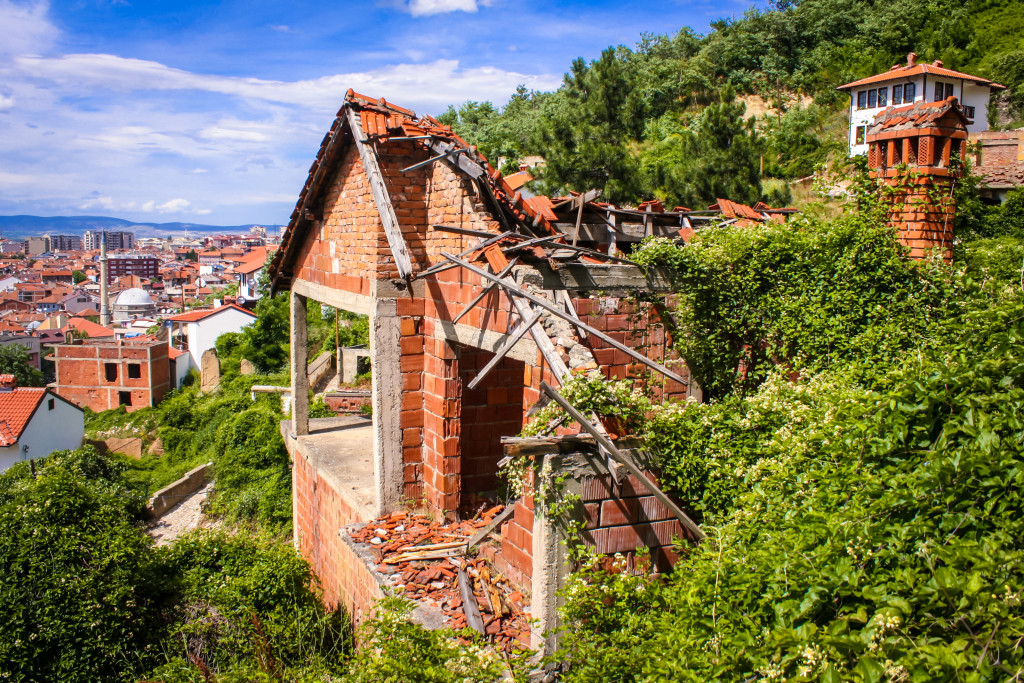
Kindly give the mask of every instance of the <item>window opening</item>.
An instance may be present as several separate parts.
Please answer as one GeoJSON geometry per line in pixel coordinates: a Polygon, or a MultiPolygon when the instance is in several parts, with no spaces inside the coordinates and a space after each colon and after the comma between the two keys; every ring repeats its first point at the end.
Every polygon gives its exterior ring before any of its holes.
{"type": "Polygon", "coordinates": [[[118,394],[119,401],[119,405],[131,406],[131,391],[119,391],[118,394]]]}
{"type": "Polygon", "coordinates": [[[128,377],[131,379],[141,379],[141,365],[136,363],[128,364],[128,377]]]}
{"type": "Polygon", "coordinates": [[[892,104],[897,105],[902,104],[903,98],[903,85],[894,85],[892,95],[892,104]]]}
{"type": "Polygon", "coordinates": [[[884,87],[878,89],[878,106],[883,107],[887,106],[887,100],[888,88],[884,87]]]}
{"type": "Polygon", "coordinates": [[[107,382],[113,382],[117,380],[117,363],[104,363],[105,378],[107,382]]]}

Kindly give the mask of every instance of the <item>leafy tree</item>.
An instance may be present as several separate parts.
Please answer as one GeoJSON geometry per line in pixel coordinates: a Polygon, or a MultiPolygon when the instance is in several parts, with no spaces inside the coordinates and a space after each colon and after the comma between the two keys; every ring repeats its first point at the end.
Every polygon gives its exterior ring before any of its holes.
{"type": "Polygon", "coordinates": [[[43,373],[35,368],[31,363],[29,354],[26,348],[16,343],[12,343],[0,346],[0,374],[13,374],[19,386],[35,387],[44,386],[44,378],[43,373]]]}
{"type": "Polygon", "coordinates": [[[185,260],[194,262],[198,262],[198,256],[197,251],[193,249],[188,251],[185,255],[185,260]]]}
{"type": "Polygon", "coordinates": [[[72,274],[73,283],[77,285],[88,279],[85,273],[79,270],[74,270],[72,274]]]}
{"type": "Polygon", "coordinates": [[[744,121],[745,106],[735,99],[733,92],[728,88],[722,92],[722,100],[707,107],[688,125],[670,114],[657,121],[649,128],[647,137],[654,141],[644,154],[643,167],[648,186],[671,205],[684,205],[692,208],[713,203],[717,197],[750,204],[760,200],[760,140],[751,121],[744,121]]]}
{"type": "Polygon", "coordinates": [[[636,160],[628,144],[640,138],[644,124],[644,103],[635,87],[635,78],[628,59],[628,51],[609,48],[604,51],[600,58],[588,64],[581,58],[574,61],[559,94],[560,98],[552,109],[543,113],[536,144],[543,152],[547,163],[540,172],[540,185],[546,192],[553,193],[567,189],[583,191],[593,188],[602,189],[604,199],[614,203],[633,202],[640,193],[640,180],[636,160]]]}

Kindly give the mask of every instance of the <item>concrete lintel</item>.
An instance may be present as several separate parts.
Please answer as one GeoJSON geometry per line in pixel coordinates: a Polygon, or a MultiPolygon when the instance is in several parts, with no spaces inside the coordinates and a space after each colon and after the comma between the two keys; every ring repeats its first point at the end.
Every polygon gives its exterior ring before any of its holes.
{"type": "MultiPolygon", "coordinates": [[[[434,337],[484,350],[493,353],[501,347],[508,335],[489,330],[484,330],[464,324],[437,319],[435,323],[435,330],[434,337]]],[[[538,353],[538,349],[535,341],[528,337],[523,337],[512,348],[506,356],[536,367],[538,353]]]]}
{"type": "Polygon", "coordinates": [[[520,283],[536,286],[545,290],[594,291],[627,294],[639,291],[662,293],[670,293],[672,289],[669,279],[660,271],[653,271],[646,273],[638,267],[627,264],[590,264],[568,263],[563,265],[556,271],[547,264],[538,264],[516,267],[516,276],[520,283]]]}
{"type": "Polygon", "coordinates": [[[372,315],[376,307],[376,301],[375,297],[358,294],[303,280],[296,279],[291,286],[291,291],[321,303],[354,313],[365,315],[372,315]]]}
{"type": "Polygon", "coordinates": [[[395,299],[377,299],[370,317],[370,354],[372,367],[371,382],[372,389],[374,470],[377,490],[376,515],[382,515],[397,509],[401,503],[404,481],[404,467],[401,423],[402,387],[401,364],[401,319],[397,316],[395,299]]]}

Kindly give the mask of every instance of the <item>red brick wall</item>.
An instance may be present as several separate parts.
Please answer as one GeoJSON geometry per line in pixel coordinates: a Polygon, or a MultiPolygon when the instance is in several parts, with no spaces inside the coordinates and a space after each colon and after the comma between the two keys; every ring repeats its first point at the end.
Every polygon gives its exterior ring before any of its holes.
{"type": "Polygon", "coordinates": [[[119,391],[129,391],[131,395],[131,405],[127,407],[128,412],[159,403],[169,389],[170,374],[166,343],[147,345],[119,345],[112,343],[108,345],[54,345],[54,355],[57,360],[57,377],[58,393],[77,405],[99,411],[113,409],[119,406],[119,391]],[[117,378],[113,381],[107,381],[104,368],[108,362],[117,365],[117,378]],[[136,363],[140,370],[140,378],[129,378],[128,366],[136,363]]]}
{"type": "Polygon", "coordinates": [[[317,474],[305,459],[300,455],[293,458],[293,485],[295,492],[296,509],[292,513],[300,551],[309,563],[321,583],[325,603],[332,606],[343,605],[357,621],[370,612],[375,601],[383,596],[380,586],[368,567],[342,539],[339,531],[347,525],[368,521],[360,517],[333,488],[329,482],[317,474]]]}
{"type": "Polygon", "coordinates": [[[889,177],[885,180],[897,190],[884,198],[888,204],[887,219],[897,230],[900,243],[910,248],[910,258],[921,259],[934,249],[938,249],[945,261],[951,261],[953,256],[954,222],[956,207],[955,200],[950,196],[951,178],[943,176],[924,175],[908,181],[889,177]]]}
{"type": "Polygon", "coordinates": [[[459,372],[462,396],[460,417],[462,424],[460,438],[462,503],[468,503],[468,496],[475,493],[494,492],[498,486],[498,462],[505,456],[500,437],[518,435],[522,428],[524,419],[523,398],[525,364],[505,356],[474,390],[467,387],[485,365],[493,359],[494,354],[467,346],[459,346],[459,372]]]}
{"type": "MultiPolygon", "coordinates": [[[[652,561],[662,572],[670,569],[679,558],[672,544],[675,539],[694,539],[663,503],[659,502],[634,476],[626,476],[619,487],[612,487],[611,475],[583,474],[575,477],[579,487],[585,524],[584,541],[599,554],[625,553],[644,548],[650,548],[652,561]]],[[[494,560],[500,570],[520,586],[528,586],[532,573],[532,565],[535,501],[529,491],[516,505],[513,517],[502,525],[502,545],[494,560]]],[[[647,479],[658,481],[653,473],[646,472],[647,479]]]]}
{"type": "Polygon", "coordinates": [[[325,405],[336,413],[343,414],[360,413],[371,404],[371,396],[368,391],[365,396],[361,395],[332,396],[328,395],[324,398],[325,405]]]}
{"type": "MultiPolygon", "coordinates": [[[[671,341],[659,312],[653,305],[644,303],[640,309],[632,301],[611,297],[595,297],[591,298],[574,298],[573,303],[581,320],[603,332],[617,341],[638,351],[653,360],[664,363],[666,359],[677,360],[678,356],[671,347],[671,341]]],[[[595,361],[605,376],[610,379],[635,379],[640,386],[648,385],[657,400],[684,400],[692,393],[689,387],[667,378],[636,361],[624,352],[589,334],[585,342],[593,353],[595,361]]],[[[670,368],[688,380],[690,372],[683,363],[668,363],[670,368]]]]}
{"type": "MultiPolygon", "coordinates": [[[[581,497],[585,508],[587,542],[600,554],[633,551],[644,547],[651,548],[651,557],[656,566],[663,571],[669,569],[679,557],[672,548],[673,538],[694,539],[663,503],[654,498],[635,476],[625,477],[617,492],[612,487],[610,475],[588,475],[581,480],[581,497]]],[[[647,478],[656,483],[656,475],[646,471],[647,478]]]]}
{"type": "Polygon", "coordinates": [[[502,540],[500,552],[496,554],[494,561],[498,569],[517,585],[525,588],[529,586],[532,577],[534,516],[534,497],[528,494],[515,503],[515,511],[512,518],[502,525],[502,540]]]}

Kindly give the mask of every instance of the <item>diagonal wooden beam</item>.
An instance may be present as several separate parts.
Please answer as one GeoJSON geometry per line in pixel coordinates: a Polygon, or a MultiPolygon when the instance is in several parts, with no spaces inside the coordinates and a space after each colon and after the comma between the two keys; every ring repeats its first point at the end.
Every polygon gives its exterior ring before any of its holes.
{"type": "MultiPolygon", "coordinates": [[[[478,304],[494,287],[498,286],[498,282],[491,282],[485,286],[483,290],[454,318],[452,322],[456,323],[478,304]]],[[[508,275],[517,263],[519,259],[515,258],[498,274],[497,278],[503,278],[508,275]]],[[[449,264],[457,268],[457,264],[449,264]]]]}
{"type": "Polygon", "coordinates": [[[606,343],[620,350],[641,363],[653,369],[667,377],[684,385],[688,384],[687,380],[663,365],[653,360],[612,338],[603,332],[571,316],[559,307],[522,289],[507,279],[503,280],[449,253],[442,252],[442,255],[450,261],[454,262],[490,281],[497,281],[515,302],[514,295],[524,299],[547,310],[562,319],[591,334],[606,343]]]}
{"type": "Polygon", "coordinates": [[[348,119],[355,144],[358,150],[363,167],[370,185],[385,233],[401,278],[406,280],[412,276],[412,264],[410,255],[406,244],[380,168],[375,150],[364,142],[360,123],[353,108],[349,106],[347,110],[348,119]]]}
{"type": "Polygon", "coordinates": [[[652,495],[665,505],[672,513],[695,537],[699,541],[706,539],[706,535],[692,519],[684,512],[655,484],[649,480],[645,474],[632,460],[621,453],[610,440],[593,424],[577,410],[556,390],[542,380],[540,389],[563,408],[562,409],[586,431],[619,463],[624,467],[644,485],[652,495]]]}
{"type": "Polygon", "coordinates": [[[504,357],[515,345],[538,321],[543,311],[539,309],[535,309],[528,320],[524,321],[515,331],[510,334],[502,345],[495,353],[493,357],[468,385],[468,389],[475,389],[485,377],[504,357]]]}

